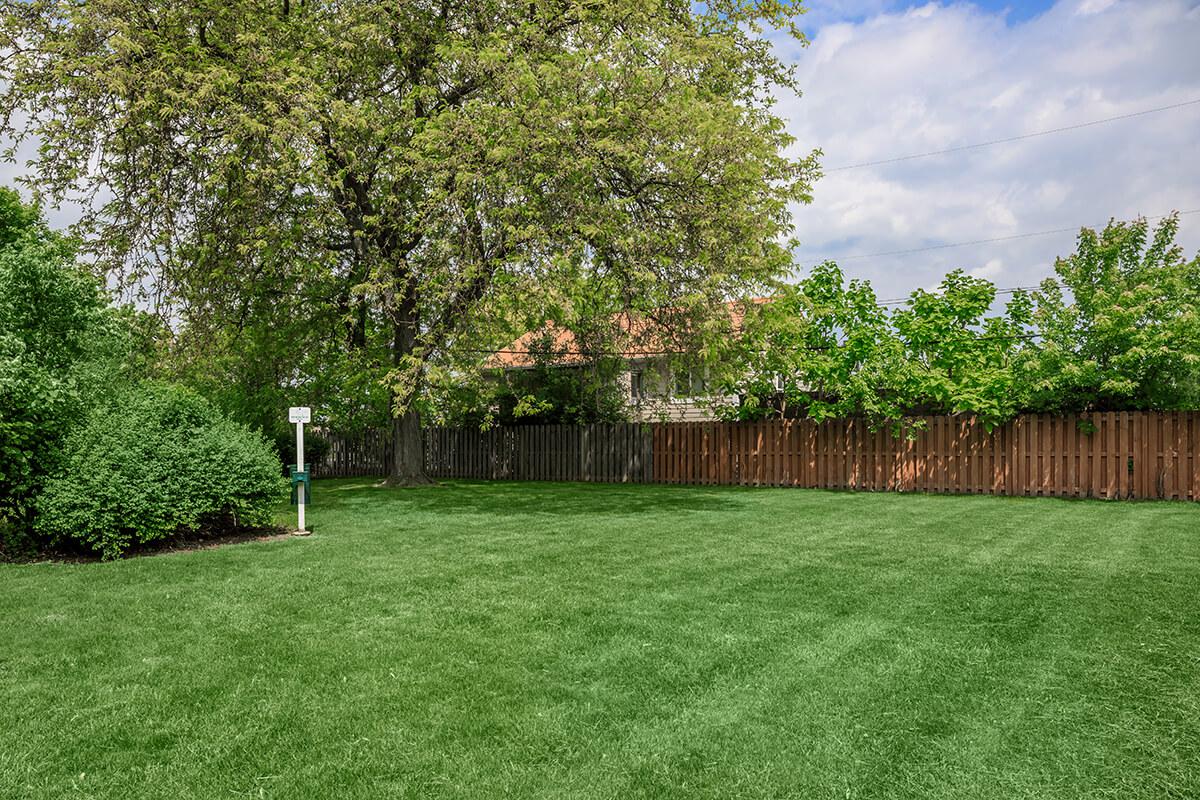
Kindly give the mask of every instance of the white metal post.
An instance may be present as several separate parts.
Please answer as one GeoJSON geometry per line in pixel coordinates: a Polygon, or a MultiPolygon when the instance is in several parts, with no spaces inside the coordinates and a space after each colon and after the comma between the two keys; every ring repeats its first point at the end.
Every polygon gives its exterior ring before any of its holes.
{"type": "MultiPolygon", "coordinates": [[[[304,457],[303,422],[299,421],[296,424],[296,432],[297,470],[304,471],[305,466],[304,457]]],[[[305,531],[305,484],[302,480],[297,486],[298,522],[298,530],[305,531]]]]}
{"type": "MultiPolygon", "coordinates": [[[[289,411],[289,421],[296,425],[296,471],[307,475],[304,457],[303,426],[311,421],[311,409],[307,407],[291,407],[289,411]]],[[[305,490],[306,484],[302,479],[296,483],[296,496],[298,512],[298,532],[306,532],[305,507],[307,498],[305,490]]]]}

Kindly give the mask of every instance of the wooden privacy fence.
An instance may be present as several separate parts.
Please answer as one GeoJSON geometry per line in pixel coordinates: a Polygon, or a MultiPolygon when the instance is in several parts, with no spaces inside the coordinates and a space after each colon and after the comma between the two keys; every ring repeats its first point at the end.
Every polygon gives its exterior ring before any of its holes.
{"type": "Polygon", "coordinates": [[[329,446],[324,458],[317,466],[316,477],[359,477],[384,475],[387,471],[391,453],[391,430],[364,430],[352,435],[339,435],[324,431],[320,432],[328,442],[329,446]]]}
{"type": "Polygon", "coordinates": [[[653,482],[651,426],[633,423],[611,424],[515,426],[494,428],[489,430],[435,428],[427,432],[425,446],[426,467],[431,477],[457,477],[491,479],[614,482],[653,482]]]}
{"type": "MultiPolygon", "coordinates": [[[[698,485],[788,486],[855,490],[1119,498],[1200,499],[1200,412],[1112,412],[1062,416],[1027,415],[989,431],[971,417],[915,418],[902,438],[871,429],[863,420],[780,420],[751,423],[692,422],[682,423],[515,426],[488,430],[438,428],[426,432],[426,467],[433,478],[643,482],[698,485]]],[[[387,443],[384,437],[355,444],[335,440],[320,474],[327,476],[381,474],[386,469],[387,443]]]]}
{"type": "Polygon", "coordinates": [[[900,439],[884,431],[872,431],[862,419],[834,420],[818,424],[805,420],[752,423],[671,423],[654,426],[654,481],[664,483],[709,485],[722,484],[945,493],[1122,498],[1200,499],[1200,413],[1112,412],[1066,416],[1026,415],[989,432],[971,417],[917,417],[900,439]]]}

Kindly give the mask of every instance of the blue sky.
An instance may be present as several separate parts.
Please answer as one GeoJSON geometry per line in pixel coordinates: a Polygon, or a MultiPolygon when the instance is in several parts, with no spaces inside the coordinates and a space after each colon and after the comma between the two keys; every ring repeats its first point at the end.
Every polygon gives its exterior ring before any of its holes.
{"type": "MultiPolygon", "coordinates": [[[[828,24],[840,22],[861,22],[879,14],[901,12],[926,5],[930,0],[794,0],[802,5],[806,10],[801,26],[811,36],[828,24]]],[[[1054,6],[1054,0],[960,0],[965,3],[1004,18],[1008,24],[1017,24],[1034,17],[1054,6]]]]}
{"type": "MultiPolygon", "coordinates": [[[[806,22],[812,40],[806,49],[782,37],[775,42],[781,56],[795,65],[802,95],[780,92],[775,110],[788,121],[798,155],[820,147],[826,169],[1001,139],[1200,100],[1200,0],[979,0],[972,2],[889,0],[811,0],[806,22]]],[[[844,171],[829,170],[815,187],[813,204],[793,208],[800,264],[834,258],[850,276],[869,279],[883,298],[934,286],[948,270],[959,268],[1005,287],[1029,285],[1051,274],[1055,257],[1072,252],[1078,226],[1099,226],[1111,217],[1153,216],[1174,210],[1199,212],[1182,216],[1180,240],[1190,256],[1200,249],[1200,104],[976,150],[844,171]],[[960,247],[946,246],[987,239],[1001,240],[960,247]],[[901,249],[921,252],[880,256],[901,249]]]]}
{"type": "MultiPolygon", "coordinates": [[[[779,55],[794,64],[802,95],[780,91],[775,111],[787,121],[797,156],[820,147],[827,168],[1017,136],[1200,99],[1200,0],[808,0],[809,47],[779,35],[774,39],[779,55]]],[[[1051,274],[1055,257],[1071,253],[1079,225],[1100,226],[1108,219],[1193,210],[1182,218],[1180,240],[1190,255],[1200,250],[1200,103],[1177,109],[998,146],[873,167],[827,173],[815,186],[813,203],[792,208],[799,265],[834,258],[851,277],[869,279],[884,299],[935,286],[948,270],[959,268],[1005,287],[1029,285],[1051,274]]],[[[51,213],[54,224],[67,225],[77,217],[77,209],[66,207],[51,213]]],[[[0,164],[0,184],[10,183],[19,166],[0,164]]]]}
{"type": "MultiPolygon", "coordinates": [[[[929,0],[811,0],[803,4],[808,10],[805,28],[811,35],[830,22],[861,22],[873,16],[887,12],[900,12],[925,5],[929,0]]],[[[1019,24],[1042,13],[1054,6],[1053,0],[976,0],[970,4],[984,11],[1003,17],[1009,25],[1019,24]]]]}

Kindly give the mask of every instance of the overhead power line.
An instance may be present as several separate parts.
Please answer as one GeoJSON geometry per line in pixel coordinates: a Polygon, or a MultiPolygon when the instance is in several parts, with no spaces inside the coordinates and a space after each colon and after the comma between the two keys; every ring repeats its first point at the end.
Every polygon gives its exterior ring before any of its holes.
{"type": "MultiPolygon", "coordinates": [[[[996,243],[1078,231],[1087,225],[1069,227],[957,242],[913,248],[835,257],[831,256],[823,259],[796,266],[802,268],[816,266],[827,261],[841,262],[910,254],[984,244],[996,243]]],[[[1142,219],[1151,220],[1161,219],[1176,213],[1180,216],[1200,213],[1200,208],[1142,217],[1142,219]]],[[[1100,227],[1098,224],[1090,227],[1100,227]]]]}
{"type": "MultiPolygon", "coordinates": [[[[527,357],[538,357],[631,358],[658,356],[689,355],[692,351],[663,349],[659,350],[643,350],[635,348],[625,353],[610,350],[582,349],[576,348],[558,349],[480,348],[449,347],[448,352],[459,354],[484,355],[509,355],[527,357]]],[[[1018,334],[985,334],[974,337],[977,341],[996,340],[1029,340],[1040,338],[1041,334],[1032,333],[1018,334]]],[[[1021,291],[1033,291],[1043,287],[1044,283],[1037,286],[1021,286],[996,289],[995,295],[1012,294],[1021,291]]],[[[877,300],[876,305],[883,306],[905,304],[911,301],[911,297],[877,300]]],[[[1053,285],[1066,289],[1063,284],[1053,280],[1053,285]]],[[[935,344],[942,340],[933,340],[930,344],[935,344]]],[[[809,349],[828,349],[822,347],[809,349]]]]}
{"type": "MultiPolygon", "coordinates": [[[[995,289],[994,295],[1008,295],[1028,291],[1036,291],[1042,288],[1046,282],[1044,281],[1040,284],[1036,285],[1011,287],[995,289]]],[[[909,303],[912,296],[904,298],[895,298],[877,301],[877,305],[884,306],[897,305],[901,305],[909,303]]],[[[1059,288],[1067,288],[1066,286],[1052,279],[1047,279],[1055,286],[1059,288]]]]}
{"type": "MultiPolygon", "coordinates": [[[[531,357],[563,358],[571,356],[589,358],[638,358],[650,356],[692,355],[690,351],[678,350],[640,351],[628,354],[602,350],[537,350],[450,348],[450,352],[458,354],[503,355],[517,355],[531,357]]],[[[1039,333],[1012,333],[1010,334],[983,334],[971,336],[970,341],[1030,341],[1044,337],[1039,333]]],[[[950,343],[959,343],[963,340],[959,337],[944,337],[923,342],[921,346],[931,346],[950,343]]],[[[805,350],[821,352],[845,345],[845,341],[830,345],[804,345],[805,350]]],[[[972,332],[964,330],[963,334],[972,332]]]]}
{"type": "Polygon", "coordinates": [[[1192,100],[1077,124],[1023,134],[1015,136],[890,158],[845,165],[824,169],[825,174],[836,172],[903,162],[923,158],[960,152],[1070,131],[1200,104],[1200,98],[1192,100]]]}

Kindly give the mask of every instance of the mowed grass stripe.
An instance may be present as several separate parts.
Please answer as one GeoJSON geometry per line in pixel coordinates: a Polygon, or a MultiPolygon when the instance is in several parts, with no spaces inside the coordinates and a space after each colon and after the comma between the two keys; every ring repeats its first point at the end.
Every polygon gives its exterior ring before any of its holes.
{"type": "Polygon", "coordinates": [[[875,495],[796,490],[462,482],[421,490],[389,490],[352,480],[316,484],[315,536],[102,564],[1,565],[0,734],[15,745],[0,752],[0,783],[19,797],[998,797],[1185,797],[1198,791],[1200,510],[1180,503],[1114,503],[1013,498],[875,495]]]}

